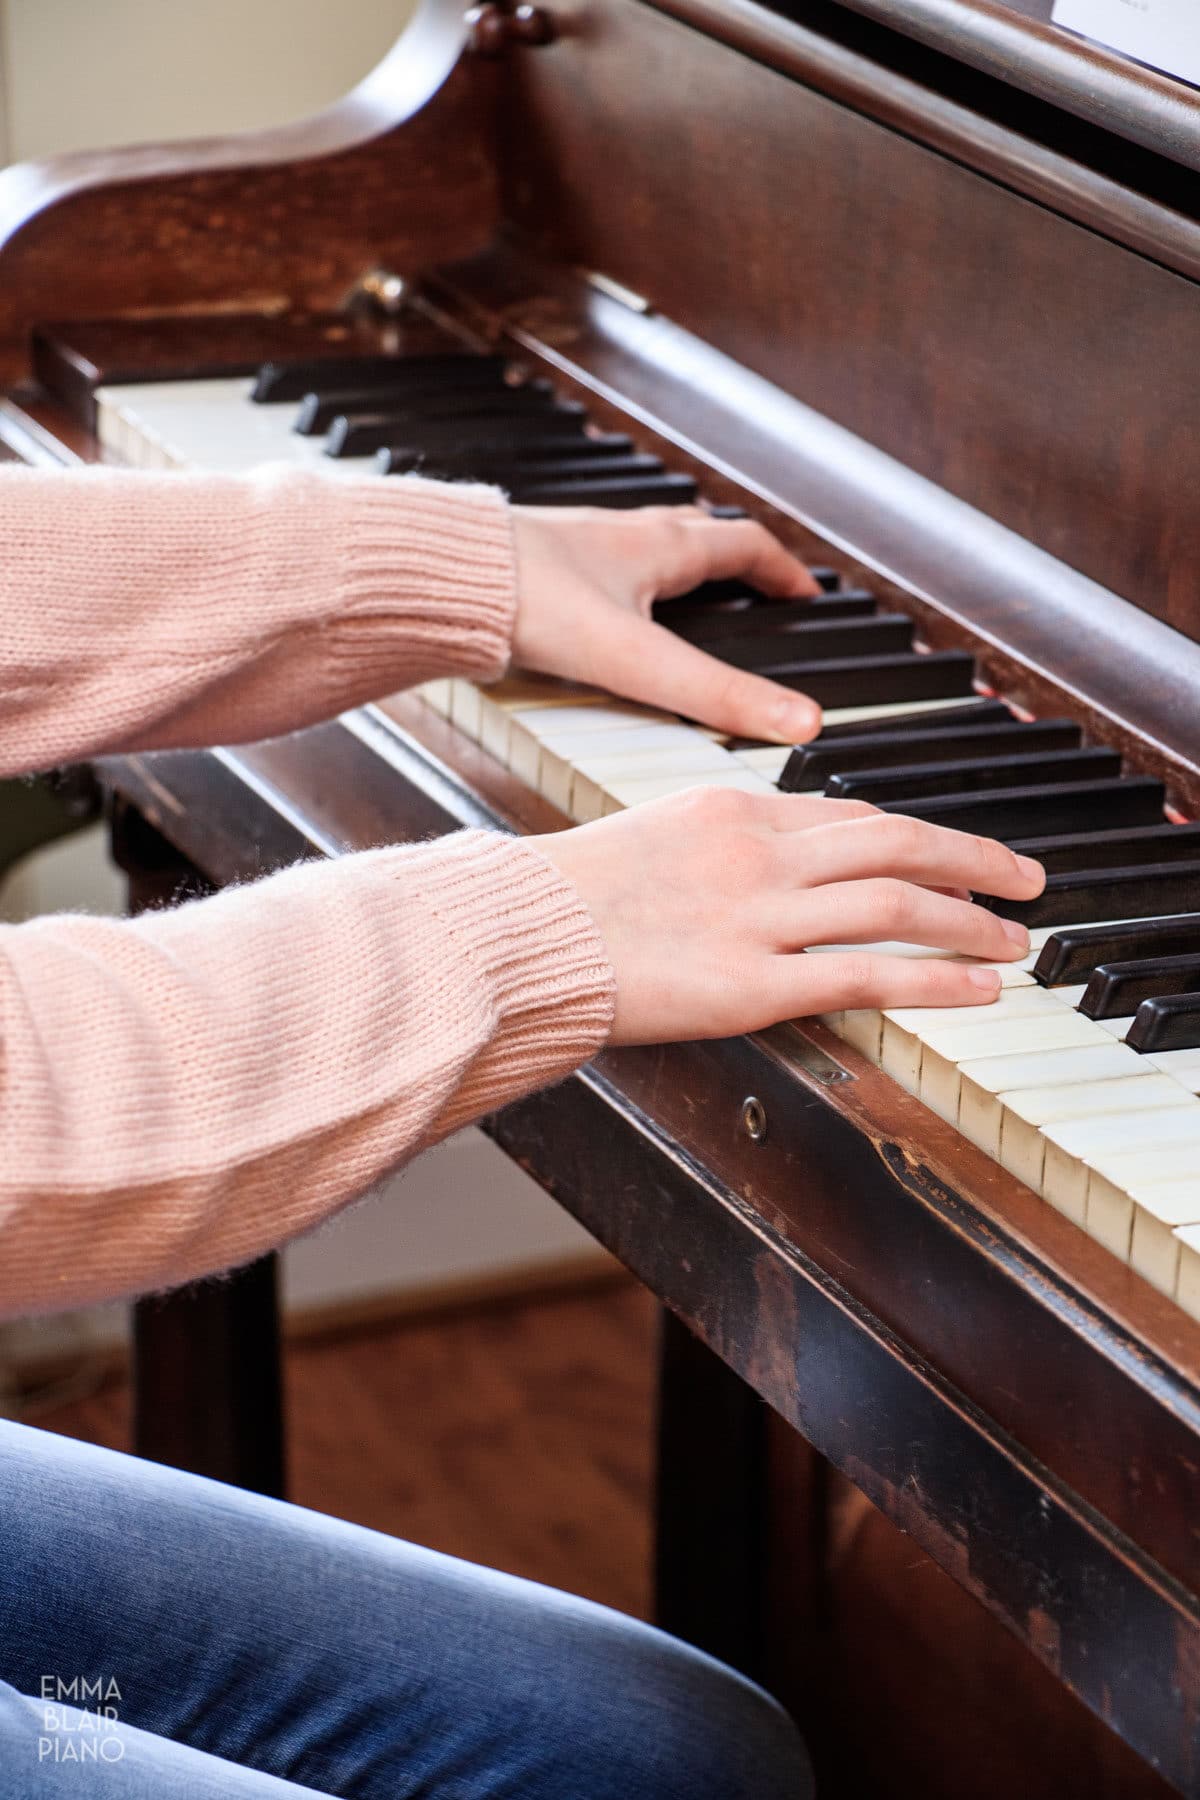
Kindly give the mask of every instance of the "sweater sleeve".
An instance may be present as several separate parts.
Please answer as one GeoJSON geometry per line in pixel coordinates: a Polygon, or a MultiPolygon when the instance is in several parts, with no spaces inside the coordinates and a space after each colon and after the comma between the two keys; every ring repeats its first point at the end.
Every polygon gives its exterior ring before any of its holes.
{"type": "Polygon", "coordinates": [[[398,1162],[478,1115],[564,1075],[599,1049],[611,1025],[613,978],[603,944],[580,898],[535,846],[477,831],[417,847],[364,852],[333,863],[301,865],[265,881],[130,922],[64,916],[0,929],[0,1317],[167,1287],[238,1264],[304,1231],[362,1193],[398,1162]]]}
{"type": "Polygon", "coordinates": [[[69,472],[0,468],[0,775],[21,773],[112,751],[242,742],[291,731],[435,675],[498,676],[507,662],[515,605],[514,551],[507,504],[495,489],[406,478],[364,480],[281,467],[242,476],[90,469],[69,472]]]}

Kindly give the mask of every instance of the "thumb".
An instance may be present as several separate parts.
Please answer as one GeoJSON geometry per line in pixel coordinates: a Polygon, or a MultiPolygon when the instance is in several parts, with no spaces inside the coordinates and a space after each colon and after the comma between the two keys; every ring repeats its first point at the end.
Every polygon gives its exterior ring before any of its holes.
{"type": "Polygon", "coordinates": [[[808,742],[821,728],[821,710],[811,699],[762,677],[726,664],[656,623],[630,614],[611,619],[602,644],[595,646],[593,678],[617,694],[678,713],[729,734],[783,743],[808,742]]]}

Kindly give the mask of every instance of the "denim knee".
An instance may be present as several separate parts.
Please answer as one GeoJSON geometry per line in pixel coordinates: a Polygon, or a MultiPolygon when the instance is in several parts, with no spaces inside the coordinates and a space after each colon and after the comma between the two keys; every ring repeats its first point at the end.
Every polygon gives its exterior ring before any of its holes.
{"type": "Polygon", "coordinates": [[[569,1755],[579,1785],[571,1790],[581,1796],[620,1796],[622,1800],[810,1800],[814,1791],[811,1767],[802,1739],[784,1710],[761,1688],[711,1658],[651,1628],[624,1619],[614,1633],[613,1652],[594,1684],[576,1669],[578,1688],[593,1693],[593,1706],[574,1720],[577,1737],[569,1755]]]}

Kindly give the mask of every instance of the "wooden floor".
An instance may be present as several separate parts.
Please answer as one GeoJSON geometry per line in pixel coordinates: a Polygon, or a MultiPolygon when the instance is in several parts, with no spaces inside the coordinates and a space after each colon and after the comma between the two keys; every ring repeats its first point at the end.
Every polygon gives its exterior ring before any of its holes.
{"type": "MultiPolygon", "coordinates": [[[[289,1347],[286,1361],[291,1498],[304,1505],[476,1561],[575,1591],[641,1617],[648,1614],[655,1306],[633,1282],[610,1283],[555,1299],[485,1308],[289,1347]]],[[[124,1383],[113,1382],[100,1393],[30,1419],[33,1424],[118,1448],[128,1448],[128,1395],[124,1383]]]]}

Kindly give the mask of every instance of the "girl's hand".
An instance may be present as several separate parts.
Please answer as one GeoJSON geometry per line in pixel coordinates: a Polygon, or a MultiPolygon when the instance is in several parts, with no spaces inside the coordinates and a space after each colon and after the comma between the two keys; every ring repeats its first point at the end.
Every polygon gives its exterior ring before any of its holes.
{"type": "Polygon", "coordinates": [[[717,521],[696,508],[651,507],[627,512],[583,508],[512,507],[517,562],[518,606],[514,637],[514,661],[526,669],[585,682],[740,736],[794,743],[810,740],[820,730],[821,710],[809,699],[759,676],[727,666],[650,620],[654,600],[684,593],[705,581],[737,576],[765,594],[783,599],[811,596],[820,591],[808,572],[763,526],[750,521],[717,521]]]}
{"type": "Polygon", "coordinates": [[[840,951],[810,956],[799,954],[812,945],[906,941],[999,963],[1028,954],[1028,932],[962,899],[954,889],[1031,899],[1044,887],[1044,870],[997,843],[849,802],[701,788],[534,841],[580,892],[599,927],[617,977],[613,1043],[665,1042],[740,1034],[792,1017],[843,1009],[981,1004],[995,998],[1001,984],[995,971],[944,959],[840,951]]]}

